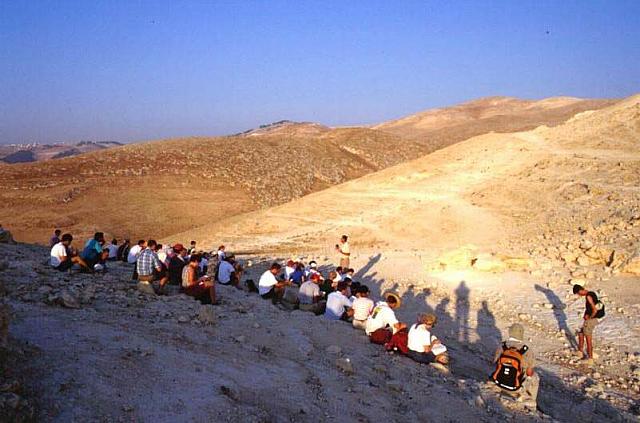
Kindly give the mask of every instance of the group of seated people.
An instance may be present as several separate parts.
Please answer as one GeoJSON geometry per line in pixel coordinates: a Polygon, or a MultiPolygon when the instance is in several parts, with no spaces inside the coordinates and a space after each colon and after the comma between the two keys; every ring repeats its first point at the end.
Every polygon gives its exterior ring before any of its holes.
{"type": "Polygon", "coordinates": [[[261,276],[258,285],[258,292],[262,298],[320,315],[330,320],[341,320],[350,322],[356,330],[364,330],[371,342],[384,345],[389,350],[400,351],[416,361],[423,363],[438,363],[445,366],[449,361],[446,347],[431,333],[438,318],[432,314],[419,314],[416,323],[408,327],[396,318],[395,312],[401,305],[401,298],[396,293],[388,293],[383,295],[384,300],[376,303],[369,298],[369,287],[353,281],[354,270],[339,267],[329,273],[326,278],[318,271],[317,262],[311,261],[306,269],[302,263],[289,261],[283,273],[281,264],[275,262],[261,276]]]}
{"type": "MultiPolygon", "coordinates": [[[[384,345],[388,351],[397,351],[420,363],[435,365],[445,371],[449,361],[448,350],[432,332],[438,320],[436,315],[429,313],[418,314],[416,321],[409,326],[399,321],[395,313],[402,303],[401,298],[393,292],[383,294],[383,300],[376,303],[369,297],[369,287],[353,280],[355,269],[338,267],[324,276],[314,260],[306,266],[300,261],[288,260],[284,267],[276,261],[261,275],[257,287],[252,280],[245,281],[249,290],[257,291],[261,297],[291,309],[295,308],[321,315],[330,320],[350,322],[355,329],[364,331],[372,343],[384,345]]],[[[178,285],[180,292],[195,298],[204,304],[217,304],[216,284],[234,286],[241,289],[240,283],[244,269],[232,254],[227,254],[223,245],[219,246],[217,252],[211,254],[197,250],[194,240],[187,249],[180,243],[165,247],[154,240],[140,240],[132,247],[127,239],[119,246],[115,238],[108,245],[102,232],[95,233],[80,252],[71,246],[73,235],[56,230],[51,240],[50,265],[61,271],[67,271],[75,265],[85,272],[106,271],[107,262],[119,260],[134,265],[133,279],[138,280],[138,290],[152,294],[164,294],[166,285],[178,285]]],[[[509,328],[509,338],[496,353],[497,369],[493,376],[499,386],[500,364],[505,356],[516,351],[523,363],[523,391],[528,393],[534,407],[538,384],[533,372],[533,355],[521,341],[524,337],[522,325],[517,324],[509,328]]]]}

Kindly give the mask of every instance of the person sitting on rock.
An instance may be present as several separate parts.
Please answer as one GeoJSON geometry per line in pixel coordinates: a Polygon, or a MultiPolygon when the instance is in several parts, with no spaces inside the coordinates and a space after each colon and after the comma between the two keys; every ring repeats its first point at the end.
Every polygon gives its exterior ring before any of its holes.
{"type": "Polygon", "coordinates": [[[494,363],[496,363],[496,369],[492,376],[493,383],[509,392],[514,392],[528,409],[536,410],[537,397],[539,386],[539,376],[534,372],[535,364],[535,359],[533,351],[524,343],[524,328],[520,323],[515,323],[508,328],[509,338],[503,342],[502,347],[496,350],[494,358],[494,363]],[[519,373],[521,377],[516,381],[513,377],[519,373]],[[516,390],[512,386],[514,383],[519,386],[516,390]],[[515,362],[518,367],[514,367],[515,362]],[[506,365],[502,364],[504,361],[506,365]]]}
{"type": "Polygon", "coordinates": [[[52,247],[61,241],[60,237],[61,235],[61,230],[59,229],[55,229],[54,232],[53,236],[51,237],[49,242],[49,246],[52,247]]]}
{"type": "Polygon", "coordinates": [[[218,267],[217,280],[221,285],[227,285],[238,286],[239,281],[236,276],[235,269],[233,263],[234,256],[235,255],[231,254],[220,262],[218,267]]]}
{"type": "Polygon", "coordinates": [[[276,276],[280,273],[282,267],[278,262],[274,262],[267,271],[264,272],[260,277],[258,286],[259,294],[263,299],[271,299],[274,304],[280,301],[284,293],[285,287],[291,283],[284,281],[279,281],[276,276]]]}
{"type": "Polygon", "coordinates": [[[168,280],[168,276],[166,275],[166,271],[163,266],[157,255],[157,242],[152,239],[147,242],[147,246],[140,254],[137,261],[136,266],[139,284],[138,287],[141,291],[151,293],[155,292],[153,289],[152,283],[156,281],[159,282],[159,293],[164,293],[164,288],[168,280]]]}
{"type": "Polygon", "coordinates": [[[140,254],[145,247],[146,243],[145,240],[139,240],[137,244],[131,247],[127,256],[127,262],[131,264],[133,264],[137,263],[137,260],[140,254]]]}
{"type": "Polygon", "coordinates": [[[406,324],[399,322],[395,315],[395,311],[401,306],[401,299],[396,293],[389,293],[384,296],[386,301],[379,301],[374,308],[371,314],[367,319],[365,327],[365,331],[373,343],[383,344],[389,341],[392,335],[401,330],[406,328],[406,324]]]}
{"type": "Polygon", "coordinates": [[[190,248],[189,246],[188,253],[189,255],[196,254],[197,252],[196,245],[196,241],[192,240],[190,243],[190,248]]]}
{"type": "Polygon", "coordinates": [[[217,250],[218,262],[221,262],[226,258],[225,247],[224,245],[220,245],[217,250]]]}
{"type": "Polygon", "coordinates": [[[318,285],[320,281],[319,274],[313,274],[309,280],[302,283],[298,293],[299,309],[303,311],[310,311],[317,315],[325,313],[326,302],[322,300],[323,296],[318,285]]]}
{"type": "Polygon", "coordinates": [[[418,314],[417,323],[413,324],[409,330],[408,334],[407,345],[408,349],[407,356],[417,362],[426,364],[435,363],[439,363],[446,366],[449,362],[446,347],[432,333],[433,328],[437,322],[437,317],[433,314],[418,314]]]}
{"type": "Polygon", "coordinates": [[[130,241],[129,239],[125,239],[123,243],[118,247],[117,254],[117,260],[127,262],[127,260],[130,248],[130,241]]]}
{"type": "Polygon", "coordinates": [[[178,243],[173,246],[173,254],[169,261],[168,271],[169,283],[173,285],[181,286],[183,268],[187,265],[187,250],[182,246],[184,245],[178,243]]]}
{"type": "Polygon", "coordinates": [[[210,277],[206,276],[198,277],[198,270],[200,257],[196,254],[190,256],[188,265],[184,266],[182,274],[182,280],[181,289],[185,294],[193,297],[198,300],[203,304],[217,304],[215,286],[210,277]]]}
{"type": "Polygon", "coordinates": [[[65,271],[70,269],[74,264],[78,264],[81,268],[88,269],[87,265],[82,258],[75,254],[70,245],[73,239],[72,234],[66,233],[61,237],[61,241],[59,242],[51,248],[50,257],[50,265],[54,268],[60,271],[65,271]]]}
{"type": "Polygon", "coordinates": [[[599,301],[596,293],[588,290],[576,283],[573,287],[573,294],[585,297],[585,311],[583,315],[583,323],[582,327],[578,333],[578,349],[577,353],[589,364],[593,362],[593,333],[596,327],[599,323],[598,319],[604,317],[604,308],[599,301]],[[586,355],[584,351],[585,339],[586,341],[586,355]]]}
{"type": "Polygon", "coordinates": [[[205,253],[200,254],[199,273],[201,275],[206,275],[208,272],[209,258],[209,254],[205,252],[205,253]]]}
{"type": "Polygon", "coordinates": [[[295,269],[290,275],[289,279],[290,279],[292,283],[296,284],[297,286],[301,286],[305,280],[304,271],[304,267],[302,263],[296,263],[295,265],[295,269]]]}
{"type": "Polygon", "coordinates": [[[365,330],[367,320],[374,308],[374,302],[368,297],[369,291],[368,287],[365,285],[360,285],[355,292],[355,300],[353,300],[352,307],[354,311],[352,324],[355,329],[365,330]]]}
{"type": "Polygon", "coordinates": [[[109,253],[108,249],[103,249],[105,242],[104,233],[97,231],[92,239],[88,240],[80,256],[91,269],[95,268],[97,264],[104,265],[109,253]]]}
{"type": "Polygon", "coordinates": [[[330,320],[343,320],[347,321],[352,317],[354,312],[353,310],[351,301],[347,295],[347,284],[344,282],[339,282],[336,288],[336,291],[328,294],[324,317],[330,320]]]}
{"type": "Polygon", "coordinates": [[[295,271],[295,267],[296,263],[293,260],[289,259],[286,264],[285,268],[284,269],[284,279],[286,280],[290,280],[291,274],[295,271]]]}
{"type": "Polygon", "coordinates": [[[116,238],[113,238],[110,243],[107,247],[108,252],[108,256],[107,260],[110,261],[115,261],[117,260],[118,250],[118,242],[116,238]]]}

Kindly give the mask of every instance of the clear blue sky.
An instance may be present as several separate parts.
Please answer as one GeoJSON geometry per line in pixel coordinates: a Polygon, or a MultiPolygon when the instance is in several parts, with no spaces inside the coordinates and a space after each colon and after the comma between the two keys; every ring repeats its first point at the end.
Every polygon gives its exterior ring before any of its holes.
{"type": "Polygon", "coordinates": [[[624,97],[640,91],[640,1],[325,1],[74,1],[0,0],[0,142],[102,140],[131,141],[179,136],[228,134],[280,119],[321,122],[330,125],[363,124],[386,120],[426,109],[490,95],[508,95],[530,98],[564,95],[587,97],[624,97]]]}

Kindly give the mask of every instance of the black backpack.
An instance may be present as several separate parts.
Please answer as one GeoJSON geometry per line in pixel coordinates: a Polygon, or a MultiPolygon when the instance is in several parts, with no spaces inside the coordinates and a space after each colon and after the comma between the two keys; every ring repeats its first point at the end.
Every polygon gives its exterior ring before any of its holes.
{"type": "Polygon", "coordinates": [[[502,344],[503,351],[496,363],[496,368],[491,377],[495,384],[504,389],[511,391],[516,391],[520,389],[526,376],[523,365],[524,354],[527,352],[528,348],[525,344],[519,349],[512,347],[507,347],[506,342],[502,344]]]}

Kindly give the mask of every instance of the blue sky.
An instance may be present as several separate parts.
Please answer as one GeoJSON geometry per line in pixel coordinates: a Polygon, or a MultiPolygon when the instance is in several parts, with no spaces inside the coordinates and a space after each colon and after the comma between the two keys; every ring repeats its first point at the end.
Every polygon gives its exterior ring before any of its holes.
{"type": "Polygon", "coordinates": [[[622,97],[640,92],[640,1],[286,1],[7,1],[0,1],[0,143],[39,141],[115,140],[124,142],[181,136],[229,134],[281,119],[319,122],[330,125],[364,124],[387,120],[426,109],[491,95],[509,95],[528,98],[568,95],[583,97],[622,97]]]}

